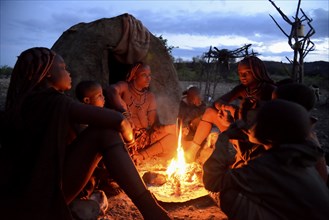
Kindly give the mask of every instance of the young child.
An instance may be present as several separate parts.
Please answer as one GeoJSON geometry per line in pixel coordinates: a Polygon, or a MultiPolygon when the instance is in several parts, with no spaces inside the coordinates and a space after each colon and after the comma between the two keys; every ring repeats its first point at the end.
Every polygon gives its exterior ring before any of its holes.
{"type": "Polygon", "coordinates": [[[213,153],[204,164],[203,180],[205,188],[213,192],[220,192],[219,197],[221,208],[230,219],[319,219],[324,220],[328,218],[329,214],[329,193],[328,189],[315,168],[315,163],[322,154],[314,143],[307,140],[311,129],[308,112],[301,106],[292,102],[277,99],[266,103],[259,111],[256,116],[255,123],[247,133],[250,141],[265,146],[266,150],[263,154],[256,158],[250,159],[247,164],[241,167],[231,169],[226,163],[225,158],[217,156],[221,153],[221,147],[217,141],[216,148],[213,153]]]}
{"type": "Polygon", "coordinates": [[[98,163],[103,158],[106,167],[115,179],[141,212],[145,219],[169,219],[168,215],[157,203],[152,194],[148,191],[125,147],[125,142],[130,143],[134,141],[132,130],[129,122],[119,113],[112,110],[83,104],[73,100],[63,93],[71,88],[71,77],[61,56],[48,48],[36,47],[22,52],[18,58],[13,70],[7,96],[5,110],[5,129],[1,133],[0,173],[1,177],[0,187],[4,190],[1,197],[1,216],[5,219],[72,219],[68,206],[86,184],[98,163]],[[71,128],[72,124],[88,124],[87,128],[82,132],[69,144],[68,133],[71,128]]]}
{"type": "Polygon", "coordinates": [[[191,86],[185,91],[180,103],[178,117],[182,120],[183,126],[183,127],[188,129],[188,133],[185,138],[185,140],[189,140],[193,139],[193,137],[196,131],[196,129],[199,123],[206,108],[206,104],[202,101],[199,88],[195,86],[191,86]]]}
{"type": "Polygon", "coordinates": [[[97,82],[95,81],[88,80],[86,81],[82,81],[77,84],[75,91],[76,97],[80,102],[91,105],[100,107],[104,107],[105,101],[103,93],[103,89],[101,85],[97,82]]]}
{"type": "MultiPolygon", "coordinates": [[[[202,142],[206,139],[210,132],[213,125],[217,126],[221,133],[224,131],[230,126],[230,124],[236,120],[242,120],[248,123],[253,120],[253,118],[258,107],[265,101],[271,100],[272,94],[273,91],[276,87],[273,81],[268,74],[265,65],[262,60],[254,56],[246,57],[238,63],[238,70],[239,78],[241,83],[235,87],[230,91],[217,99],[214,103],[213,107],[207,108],[201,120],[194,136],[192,144],[188,147],[186,155],[187,155],[187,160],[191,161],[195,160],[196,153],[200,150],[202,142]],[[240,102],[237,104],[234,102],[240,102]]],[[[247,146],[244,148],[249,148],[252,146],[247,146]]],[[[248,143],[244,143],[242,144],[251,145],[248,143]]]]}
{"type": "MultiPolygon", "coordinates": [[[[81,102],[85,104],[92,105],[100,107],[104,107],[105,99],[103,93],[103,89],[100,83],[90,80],[85,80],[87,81],[82,81],[78,83],[75,90],[76,98],[81,102]]],[[[90,196],[90,194],[95,187],[100,190],[104,190],[107,196],[112,196],[116,195],[121,192],[121,190],[109,175],[105,168],[104,162],[101,160],[98,165],[94,173],[93,177],[94,181],[92,180],[88,182],[91,183],[86,185],[91,187],[84,189],[84,193],[82,195],[90,196]]],[[[87,125],[81,125],[83,130],[87,125]]]]}
{"type": "MultiPolygon", "coordinates": [[[[99,214],[95,212],[94,216],[96,219],[100,213],[104,215],[108,207],[107,197],[111,196],[116,195],[121,191],[120,187],[111,179],[109,174],[106,169],[103,160],[101,160],[95,169],[93,174],[86,185],[73,202],[70,206],[71,210],[75,216],[77,216],[80,218],[86,218],[81,215],[85,215],[87,209],[89,210],[93,210],[96,200],[98,207],[96,208],[100,208],[99,214]],[[81,209],[85,210],[82,213],[81,209]]],[[[90,80],[86,80],[78,83],[75,89],[76,98],[82,103],[99,107],[104,107],[105,100],[103,94],[103,89],[100,83],[90,80]]],[[[76,134],[78,134],[88,127],[88,125],[77,125],[76,134]]],[[[90,211],[89,213],[94,213],[90,211]]]]}
{"type": "MultiPolygon", "coordinates": [[[[85,80],[87,81],[82,81],[77,84],[75,91],[75,93],[77,100],[84,104],[91,105],[103,108],[105,104],[105,99],[103,94],[103,90],[102,86],[98,82],[90,80],[85,80]]],[[[77,132],[80,132],[88,126],[86,125],[79,125],[78,129],[77,127],[77,132]]]]}
{"type": "MultiPolygon", "coordinates": [[[[98,82],[90,80],[85,80],[87,81],[82,81],[78,83],[75,89],[75,94],[78,101],[85,104],[99,107],[103,108],[105,103],[105,100],[103,94],[103,89],[101,85],[98,82]]],[[[75,139],[77,134],[84,130],[89,125],[85,124],[80,124],[76,125],[73,125],[74,128],[73,128],[71,136],[72,136],[71,139],[75,139]]]]}

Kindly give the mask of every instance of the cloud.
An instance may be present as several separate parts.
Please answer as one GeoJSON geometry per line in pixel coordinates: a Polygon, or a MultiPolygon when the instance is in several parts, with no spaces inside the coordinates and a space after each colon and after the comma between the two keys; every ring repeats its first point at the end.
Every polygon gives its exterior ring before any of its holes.
{"type": "Polygon", "coordinates": [[[328,10],[320,9],[315,9],[317,10],[312,10],[310,13],[310,18],[314,19],[313,20],[311,24],[312,24],[316,32],[314,36],[318,38],[329,37],[329,27],[328,29],[329,14],[328,10]]]}
{"type": "Polygon", "coordinates": [[[266,14],[259,14],[251,16],[239,15],[241,14],[233,15],[225,15],[217,13],[211,14],[204,12],[195,12],[190,14],[182,13],[174,17],[169,15],[160,15],[149,12],[147,18],[148,19],[141,18],[146,27],[150,27],[150,31],[158,33],[164,32],[168,33],[202,35],[216,36],[221,35],[245,35],[257,33],[268,33],[269,30],[275,34],[271,27],[276,28],[270,17],[266,14]]]}
{"type": "Polygon", "coordinates": [[[276,42],[278,43],[271,44],[268,48],[268,50],[275,54],[278,54],[284,52],[291,52],[292,50],[290,46],[289,46],[287,42],[276,42]]]}
{"type": "MultiPolygon", "coordinates": [[[[222,0],[200,1],[66,1],[57,2],[52,1],[17,1],[1,1],[1,42],[0,46],[1,52],[0,65],[13,65],[16,57],[21,51],[33,46],[42,46],[51,47],[64,31],[76,24],[82,22],[90,22],[102,18],[110,18],[126,13],[130,13],[138,19],[155,35],[161,35],[168,40],[168,45],[179,47],[173,50],[173,56],[189,58],[199,56],[209,49],[209,46],[215,46],[221,49],[236,49],[248,43],[252,43],[252,49],[271,58],[286,54],[291,56],[286,36],[281,32],[269,15],[271,14],[287,33],[290,33],[291,26],[286,23],[276,9],[267,1],[232,1],[222,0]]],[[[315,1],[303,0],[301,7],[307,15],[313,19],[312,24],[316,31],[311,39],[316,45],[316,49],[306,57],[316,59],[316,55],[329,61],[328,54],[328,6],[327,1],[315,1]]],[[[291,20],[294,15],[297,5],[296,1],[285,0],[275,2],[291,20]]],[[[304,31],[308,31],[307,24],[304,31]]],[[[286,56],[282,56],[283,61],[286,56]]]]}

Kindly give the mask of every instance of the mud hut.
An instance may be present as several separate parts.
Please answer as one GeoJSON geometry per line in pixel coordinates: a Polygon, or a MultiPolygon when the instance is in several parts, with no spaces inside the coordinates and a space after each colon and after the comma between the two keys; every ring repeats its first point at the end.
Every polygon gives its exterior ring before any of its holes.
{"type": "Polygon", "coordinates": [[[71,74],[73,88],[69,95],[73,96],[75,87],[81,80],[97,80],[105,87],[118,81],[125,79],[128,72],[134,63],[140,61],[148,63],[151,67],[152,73],[152,78],[150,90],[155,93],[157,101],[159,118],[163,124],[175,123],[178,109],[181,91],[176,71],[171,58],[163,43],[149,31],[140,21],[129,14],[123,14],[116,17],[110,18],[104,18],[88,23],[79,23],[71,27],[62,34],[52,47],[53,50],[62,55],[71,74]]]}

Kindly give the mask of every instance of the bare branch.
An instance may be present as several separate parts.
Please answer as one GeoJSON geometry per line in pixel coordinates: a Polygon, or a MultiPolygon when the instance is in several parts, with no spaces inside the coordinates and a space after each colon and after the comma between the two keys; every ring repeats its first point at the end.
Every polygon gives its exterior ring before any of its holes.
{"type": "Polygon", "coordinates": [[[311,36],[315,34],[315,30],[311,24],[311,22],[314,20],[307,17],[307,16],[301,8],[302,13],[303,13],[307,20],[307,23],[310,29],[306,35],[306,37],[310,38],[311,36]]]}
{"type": "Polygon", "coordinates": [[[308,18],[308,17],[302,9],[300,9],[303,15],[303,17],[304,17],[311,22],[313,19],[308,18]]]}
{"type": "Polygon", "coordinates": [[[315,45],[312,41],[308,40],[307,45],[303,54],[303,58],[305,58],[310,51],[314,51],[315,47],[315,45]]]}
{"type": "Polygon", "coordinates": [[[303,15],[299,18],[301,21],[302,22],[304,21],[307,20],[306,16],[304,15],[303,15]]]}
{"type": "Polygon", "coordinates": [[[289,20],[287,16],[283,14],[283,12],[276,6],[272,0],[269,0],[272,4],[277,10],[285,21],[289,23],[291,27],[290,35],[286,34],[271,15],[270,15],[272,19],[279,28],[285,35],[288,39],[288,43],[294,51],[294,57],[291,61],[287,56],[286,58],[293,66],[292,71],[294,78],[298,82],[303,82],[304,71],[303,66],[303,61],[306,56],[309,52],[314,50],[315,46],[313,42],[310,39],[311,36],[315,34],[315,29],[311,26],[312,19],[308,18],[308,17],[300,7],[301,3],[301,0],[298,0],[298,3],[295,15],[293,18],[294,20],[293,22],[289,20]],[[304,31],[304,27],[303,23],[307,23],[309,29],[307,34],[302,33],[299,31],[304,31]],[[303,14],[299,17],[299,11],[303,14]]]}
{"type": "Polygon", "coordinates": [[[269,0],[274,7],[275,7],[282,17],[287,23],[292,24],[292,23],[286,15],[282,12],[280,8],[276,6],[274,2],[271,0],[269,0]]]}
{"type": "Polygon", "coordinates": [[[292,60],[290,60],[287,56],[285,57],[289,62],[291,65],[293,63],[292,60]]]}
{"type": "Polygon", "coordinates": [[[298,5],[296,11],[295,17],[298,18],[298,14],[300,9],[301,0],[299,0],[298,3],[298,5]]]}
{"type": "Polygon", "coordinates": [[[275,23],[281,31],[286,37],[289,37],[288,33],[287,35],[286,33],[276,21],[271,15],[270,16],[275,23]]]}

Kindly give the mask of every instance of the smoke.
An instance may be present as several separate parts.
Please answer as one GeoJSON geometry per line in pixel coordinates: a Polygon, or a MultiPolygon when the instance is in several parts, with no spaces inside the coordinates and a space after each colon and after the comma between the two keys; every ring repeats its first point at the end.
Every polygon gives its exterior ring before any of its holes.
{"type": "Polygon", "coordinates": [[[157,111],[159,118],[161,124],[175,124],[178,115],[179,105],[179,99],[178,99],[175,97],[170,97],[167,95],[162,94],[158,94],[156,95],[157,107],[157,111]]]}

